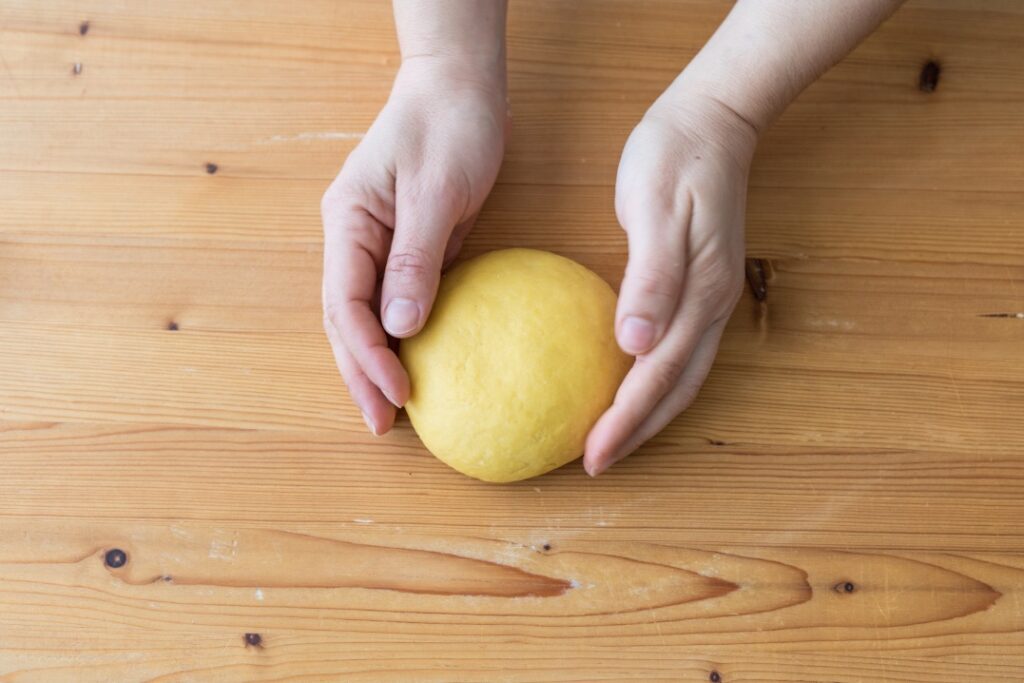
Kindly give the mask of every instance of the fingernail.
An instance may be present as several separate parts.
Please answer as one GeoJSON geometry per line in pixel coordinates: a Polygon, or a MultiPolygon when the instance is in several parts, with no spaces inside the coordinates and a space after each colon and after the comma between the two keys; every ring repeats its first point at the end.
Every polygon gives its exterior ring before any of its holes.
{"type": "Polygon", "coordinates": [[[375,436],[379,436],[379,435],[375,426],[370,418],[366,412],[361,412],[362,416],[366,425],[375,436]]]}
{"type": "Polygon", "coordinates": [[[382,392],[387,400],[393,405],[397,408],[401,408],[402,404],[396,400],[392,394],[388,391],[382,388],[382,392]]]}
{"type": "Polygon", "coordinates": [[[620,327],[619,340],[622,347],[627,353],[638,354],[646,351],[653,345],[655,332],[653,324],[646,319],[634,316],[629,316],[624,319],[620,327]]]}
{"type": "Polygon", "coordinates": [[[596,465],[592,463],[588,463],[584,462],[584,468],[587,473],[590,477],[596,477],[604,471],[608,466],[596,465]]]}
{"type": "Polygon", "coordinates": [[[412,331],[417,326],[420,314],[418,305],[412,300],[401,298],[395,298],[388,303],[383,315],[383,325],[392,336],[399,336],[412,331]]]}

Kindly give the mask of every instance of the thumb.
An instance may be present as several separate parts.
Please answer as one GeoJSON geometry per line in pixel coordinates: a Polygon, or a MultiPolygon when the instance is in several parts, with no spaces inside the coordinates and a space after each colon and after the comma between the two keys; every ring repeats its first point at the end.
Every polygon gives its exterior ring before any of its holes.
{"type": "Polygon", "coordinates": [[[670,225],[663,218],[657,221],[648,219],[631,222],[625,226],[628,237],[629,257],[624,277],[620,289],[616,317],[616,338],[621,348],[628,354],[639,355],[650,351],[664,335],[673,317],[679,302],[683,285],[686,257],[686,233],[689,225],[670,225]]]}
{"type": "Polygon", "coordinates": [[[446,246],[462,209],[448,192],[397,193],[396,222],[390,252],[384,272],[381,294],[382,325],[391,336],[401,338],[412,336],[422,328],[429,315],[438,287],[446,246]]]}

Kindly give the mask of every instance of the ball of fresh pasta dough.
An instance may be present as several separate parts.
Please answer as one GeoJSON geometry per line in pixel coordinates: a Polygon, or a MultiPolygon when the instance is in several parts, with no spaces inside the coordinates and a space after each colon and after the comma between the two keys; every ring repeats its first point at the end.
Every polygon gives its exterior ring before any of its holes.
{"type": "Polygon", "coordinates": [[[588,431],[610,403],[632,360],[618,348],[614,337],[615,293],[603,279],[574,261],[548,252],[528,249],[510,249],[487,253],[462,263],[444,276],[428,323],[419,334],[401,342],[400,357],[411,378],[411,395],[405,407],[415,429],[426,447],[438,458],[467,476],[491,482],[510,482],[540,475],[581,456],[588,431]]]}

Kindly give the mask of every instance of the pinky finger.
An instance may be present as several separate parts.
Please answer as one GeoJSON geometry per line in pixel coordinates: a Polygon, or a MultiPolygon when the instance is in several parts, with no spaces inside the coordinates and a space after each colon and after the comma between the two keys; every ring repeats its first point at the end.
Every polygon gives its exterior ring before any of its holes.
{"type": "Polygon", "coordinates": [[[602,471],[627,456],[657,434],[675,418],[692,404],[709,373],[716,355],[720,341],[728,319],[722,319],[707,329],[697,344],[687,365],[674,388],[670,390],[624,443],[607,461],[602,471]]]}
{"type": "Polygon", "coordinates": [[[372,433],[379,436],[389,431],[394,424],[396,409],[380,390],[366,375],[360,368],[332,325],[326,325],[327,332],[337,366],[348,388],[350,395],[361,412],[365,423],[372,433]]]}

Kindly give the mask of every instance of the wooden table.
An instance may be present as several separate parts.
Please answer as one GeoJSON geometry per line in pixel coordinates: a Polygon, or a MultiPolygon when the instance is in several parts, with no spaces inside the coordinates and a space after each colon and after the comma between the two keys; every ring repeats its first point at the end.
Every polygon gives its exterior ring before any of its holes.
{"type": "MultiPolygon", "coordinates": [[[[968,681],[1024,681],[1024,40],[1024,8],[1018,2],[915,1],[798,100],[761,143],[750,185],[748,251],[767,269],[767,301],[746,294],[730,322],[716,366],[696,405],[635,456],[594,481],[576,464],[519,485],[484,485],[453,472],[425,453],[405,419],[385,438],[370,437],[344,391],[321,329],[319,196],[384,102],[398,61],[388,5],[376,0],[0,1],[0,681],[48,681],[968,681]],[[931,59],[941,68],[934,92],[919,89],[919,74],[931,59]]],[[[612,211],[614,173],[623,139],[653,98],[697,50],[729,8],[722,2],[515,0],[510,15],[510,79],[516,129],[500,178],[466,252],[518,245],[550,249],[582,261],[617,285],[626,248],[612,211]]]]}

